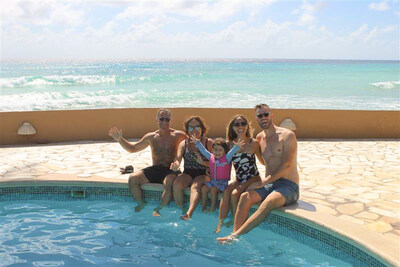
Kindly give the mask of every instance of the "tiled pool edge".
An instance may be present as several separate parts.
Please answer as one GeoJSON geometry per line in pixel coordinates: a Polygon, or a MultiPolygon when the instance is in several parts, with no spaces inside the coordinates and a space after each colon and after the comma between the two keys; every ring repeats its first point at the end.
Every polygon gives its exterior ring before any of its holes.
{"type": "MultiPolygon", "coordinates": [[[[274,211],[268,219],[268,221],[279,225],[288,226],[292,229],[303,230],[304,234],[324,242],[324,235],[328,235],[332,237],[328,241],[332,239],[331,244],[337,244],[341,240],[353,246],[376,259],[382,264],[373,264],[370,266],[386,266],[390,265],[397,266],[399,265],[398,261],[381,251],[380,248],[373,247],[359,239],[355,240],[344,231],[339,230],[333,225],[322,222],[310,213],[298,212],[302,209],[289,209],[274,211]],[[303,225],[296,228],[293,224],[298,224],[303,225]],[[307,227],[314,230],[307,230],[307,227]]],[[[110,191],[107,195],[111,198],[115,196],[130,196],[126,182],[122,180],[117,182],[115,181],[61,181],[29,181],[7,182],[0,182],[0,198],[6,194],[15,192],[25,194],[34,193],[44,195],[50,194],[49,187],[68,187],[67,191],[72,189],[75,190],[85,190],[89,192],[89,196],[100,192],[100,188],[104,189],[102,195],[105,195],[106,189],[110,191]],[[120,192],[117,194],[114,192],[120,192]]],[[[143,186],[145,199],[159,200],[163,187],[161,184],[147,184],[143,186]]],[[[189,190],[185,190],[185,200],[188,200],[189,190]]],[[[349,249],[348,254],[353,255],[349,249]]],[[[376,233],[367,233],[371,235],[376,233]]],[[[256,209],[255,205],[252,209],[256,209]]]]}

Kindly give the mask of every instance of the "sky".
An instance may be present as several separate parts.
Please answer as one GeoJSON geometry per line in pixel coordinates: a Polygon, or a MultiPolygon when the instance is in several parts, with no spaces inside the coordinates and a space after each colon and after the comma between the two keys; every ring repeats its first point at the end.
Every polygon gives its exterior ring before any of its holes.
{"type": "Polygon", "coordinates": [[[398,0],[380,0],[376,1],[356,0],[301,1],[289,0],[125,0],[119,1],[38,0],[32,1],[2,0],[0,5],[1,13],[0,21],[1,35],[1,60],[74,59],[83,60],[94,59],[216,59],[229,58],[298,59],[349,59],[400,60],[399,27],[400,5],[398,0]]]}

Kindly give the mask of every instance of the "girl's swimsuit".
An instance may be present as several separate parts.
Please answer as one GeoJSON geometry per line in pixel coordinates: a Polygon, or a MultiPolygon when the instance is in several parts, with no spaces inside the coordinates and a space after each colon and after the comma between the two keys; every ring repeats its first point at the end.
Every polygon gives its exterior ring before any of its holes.
{"type": "MultiPolygon", "coordinates": [[[[201,175],[205,175],[208,168],[208,167],[198,163],[196,159],[195,153],[189,150],[187,140],[185,142],[185,148],[183,157],[184,161],[184,173],[185,173],[189,175],[193,178],[194,178],[201,175]]],[[[202,159],[206,161],[208,160],[201,154],[202,159]]],[[[207,147],[208,140],[207,138],[205,146],[207,147]]]]}
{"type": "Polygon", "coordinates": [[[226,187],[230,178],[232,156],[241,149],[236,144],[230,151],[220,158],[216,159],[213,154],[206,150],[202,143],[198,141],[196,142],[196,146],[199,150],[209,161],[210,171],[210,175],[211,181],[204,184],[209,187],[216,186],[223,192],[226,187]]]}

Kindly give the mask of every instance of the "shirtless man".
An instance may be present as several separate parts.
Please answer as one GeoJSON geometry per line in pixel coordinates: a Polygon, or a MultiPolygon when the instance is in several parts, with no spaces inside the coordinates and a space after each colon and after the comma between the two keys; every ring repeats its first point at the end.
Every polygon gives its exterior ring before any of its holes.
{"type": "Polygon", "coordinates": [[[143,150],[150,145],[151,147],[153,165],[144,169],[137,171],[130,175],[129,180],[129,189],[133,197],[138,203],[134,210],[137,212],[141,211],[144,207],[142,195],[141,185],[145,183],[164,183],[164,190],[162,194],[162,198],[161,205],[167,205],[171,199],[172,195],[172,188],[173,182],[176,177],[176,173],[170,169],[171,164],[177,153],[177,149],[179,144],[183,139],[187,138],[186,134],[182,131],[175,130],[170,128],[170,124],[172,119],[172,113],[166,108],[158,110],[156,118],[159,129],[153,132],[145,134],[137,143],[133,144],[124,139],[122,135],[122,129],[118,129],[114,127],[109,130],[109,135],[118,142],[126,150],[131,153],[137,152],[143,150]]]}
{"type": "Polygon", "coordinates": [[[257,120],[263,131],[258,134],[256,138],[260,144],[262,156],[265,162],[266,169],[265,176],[261,181],[253,183],[248,187],[247,192],[243,193],[240,198],[235,216],[234,227],[231,235],[216,239],[222,244],[228,244],[237,240],[237,237],[248,232],[265,220],[269,213],[273,210],[296,202],[299,197],[299,177],[297,169],[297,142],[295,134],[290,130],[276,126],[272,123],[273,115],[269,107],[265,104],[260,104],[255,107],[257,120]],[[261,201],[261,203],[257,211],[248,218],[249,212],[252,205],[261,201]]]}

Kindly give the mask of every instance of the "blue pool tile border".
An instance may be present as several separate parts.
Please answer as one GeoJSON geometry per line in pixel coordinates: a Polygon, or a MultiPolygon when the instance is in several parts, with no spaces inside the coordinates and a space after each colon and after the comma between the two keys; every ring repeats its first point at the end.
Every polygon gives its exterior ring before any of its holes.
{"type": "MultiPolygon", "coordinates": [[[[267,229],[305,244],[323,253],[332,257],[338,258],[355,266],[367,266],[376,267],[391,266],[386,263],[354,245],[332,234],[310,226],[301,222],[272,212],[267,219],[259,227],[267,229]]],[[[12,186],[0,187],[0,201],[27,200],[46,200],[69,201],[90,200],[127,201],[133,201],[130,193],[127,187],[90,186],[68,185],[22,185],[18,186],[12,186]]],[[[143,194],[144,200],[150,203],[160,203],[162,191],[158,190],[144,189],[143,194]]],[[[185,194],[185,203],[187,204],[189,200],[189,196],[185,194]]],[[[251,212],[255,212],[256,208],[252,207],[251,212]]]]}

